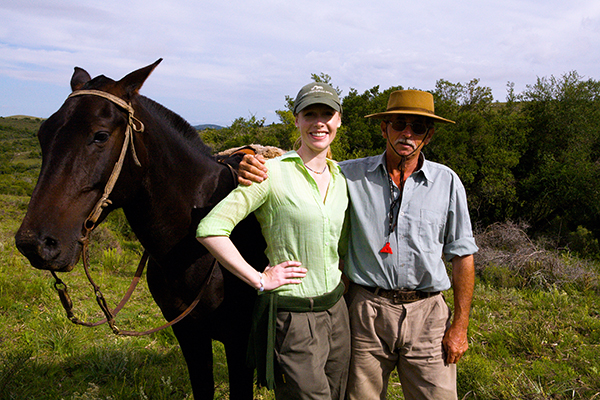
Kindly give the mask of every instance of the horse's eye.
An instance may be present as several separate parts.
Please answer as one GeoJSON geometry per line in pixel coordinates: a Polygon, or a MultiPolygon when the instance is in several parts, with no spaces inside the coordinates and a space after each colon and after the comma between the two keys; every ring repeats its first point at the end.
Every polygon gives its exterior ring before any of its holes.
{"type": "Polygon", "coordinates": [[[96,132],[94,136],[94,142],[97,143],[104,143],[108,140],[110,136],[108,132],[104,131],[98,131],[100,132],[96,132]]]}

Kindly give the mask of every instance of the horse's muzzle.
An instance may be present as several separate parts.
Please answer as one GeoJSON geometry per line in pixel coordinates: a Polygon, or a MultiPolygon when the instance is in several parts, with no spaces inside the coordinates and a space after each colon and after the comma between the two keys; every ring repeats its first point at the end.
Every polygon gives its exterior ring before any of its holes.
{"type": "MultiPolygon", "coordinates": [[[[59,240],[47,235],[39,235],[29,230],[19,230],[15,237],[16,248],[28,259],[32,266],[38,269],[66,272],[72,270],[76,262],[73,262],[73,257],[64,258],[64,253],[62,252],[59,240]]],[[[74,258],[77,260],[80,254],[77,254],[74,258]]]]}

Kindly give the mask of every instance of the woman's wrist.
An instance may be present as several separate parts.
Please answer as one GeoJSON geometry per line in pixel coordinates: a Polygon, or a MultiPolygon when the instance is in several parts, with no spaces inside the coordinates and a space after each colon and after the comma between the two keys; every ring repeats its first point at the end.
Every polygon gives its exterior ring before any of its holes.
{"type": "Polygon", "coordinates": [[[259,287],[256,289],[260,292],[263,292],[265,290],[264,283],[264,277],[262,272],[258,272],[259,276],[259,287]]]}

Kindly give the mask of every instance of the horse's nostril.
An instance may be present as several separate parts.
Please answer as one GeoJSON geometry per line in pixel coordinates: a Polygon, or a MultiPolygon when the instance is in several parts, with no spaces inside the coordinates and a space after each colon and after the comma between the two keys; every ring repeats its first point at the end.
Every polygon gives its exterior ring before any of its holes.
{"type": "Polygon", "coordinates": [[[57,246],[58,242],[56,239],[50,237],[46,237],[43,241],[43,243],[44,247],[49,248],[54,248],[57,246]]]}
{"type": "Polygon", "coordinates": [[[58,239],[50,236],[38,235],[30,230],[23,230],[18,232],[15,238],[16,245],[20,252],[24,255],[36,266],[43,264],[55,259],[60,253],[60,243],[58,239]]]}

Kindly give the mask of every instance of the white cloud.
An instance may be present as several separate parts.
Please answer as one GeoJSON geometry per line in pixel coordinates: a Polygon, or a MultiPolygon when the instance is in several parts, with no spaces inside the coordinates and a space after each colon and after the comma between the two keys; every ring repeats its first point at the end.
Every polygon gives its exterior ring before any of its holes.
{"type": "MultiPolygon", "coordinates": [[[[230,123],[237,117],[253,114],[270,122],[277,120],[273,110],[284,108],[285,95],[293,96],[310,78],[311,73],[327,72],[345,93],[352,87],[361,92],[379,84],[382,89],[395,85],[432,89],[439,78],[462,83],[478,77],[481,84],[492,88],[496,99],[503,100],[507,81],[515,82],[517,91],[534,82],[537,76],[559,75],[574,70],[590,78],[600,79],[600,3],[594,0],[556,1],[508,0],[501,3],[482,0],[466,0],[459,3],[436,0],[416,2],[382,0],[374,3],[355,0],[326,2],[311,0],[299,3],[280,0],[213,1],[195,2],[176,0],[170,2],[65,0],[22,0],[0,5],[0,91],[19,83],[33,83],[50,94],[62,87],[61,95],[67,91],[74,65],[86,69],[92,76],[103,74],[116,79],[161,57],[165,60],[148,80],[141,92],[175,110],[193,123],[230,123]]],[[[23,88],[9,104],[2,102],[0,115],[40,112],[47,116],[61,106],[23,88]]]]}

